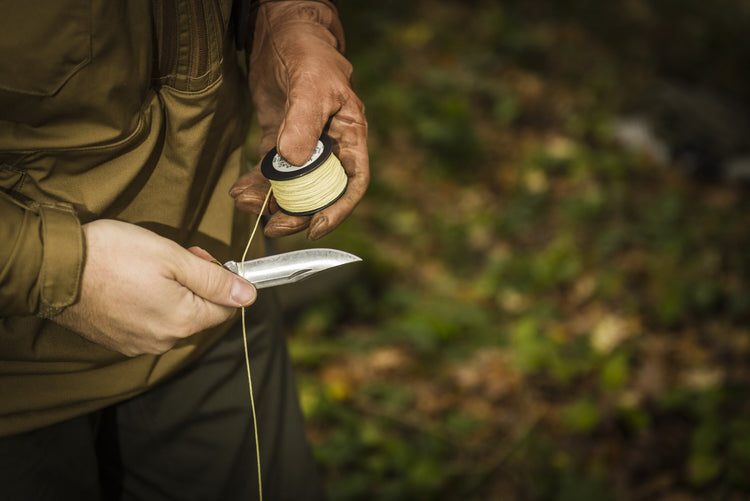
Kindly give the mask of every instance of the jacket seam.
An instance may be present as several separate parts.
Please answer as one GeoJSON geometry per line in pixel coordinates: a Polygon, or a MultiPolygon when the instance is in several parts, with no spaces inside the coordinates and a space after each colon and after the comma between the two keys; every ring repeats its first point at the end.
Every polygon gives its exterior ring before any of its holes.
{"type": "Polygon", "coordinates": [[[162,85],[161,88],[164,89],[169,89],[170,92],[173,92],[183,96],[200,96],[212,92],[215,88],[223,83],[223,75],[219,74],[217,79],[199,90],[186,90],[177,88],[170,85],[162,85]]]}
{"type": "MultiPolygon", "coordinates": [[[[146,129],[147,118],[143,108],[138,113],[139,118],[134,130],[125,137],[112,143],[65,147],[45,147],[37,149],[12,149],[2,150],[5,152],[17,154],[52,153],[85,152],[104,152],[116,149],[133,141],[137,140],[146,129]]],[[[152,104],[150,99],[144,108],[152,104]]]]}

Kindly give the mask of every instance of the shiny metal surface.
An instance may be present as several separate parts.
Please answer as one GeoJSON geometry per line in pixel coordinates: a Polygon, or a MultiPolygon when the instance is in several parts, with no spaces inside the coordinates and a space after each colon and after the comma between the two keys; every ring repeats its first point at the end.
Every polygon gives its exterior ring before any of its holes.
{"type": "Polygon", "coordinates": [[[258,289],[298,282],[322,271],[345,264],[361,261],[358,256],[340,250],[324,248],[315,248],[295,251],[268,256],[244,262],[244,268],[241,262],[229,261],[222,266],[227,269],[242,276],[258,289]]]}

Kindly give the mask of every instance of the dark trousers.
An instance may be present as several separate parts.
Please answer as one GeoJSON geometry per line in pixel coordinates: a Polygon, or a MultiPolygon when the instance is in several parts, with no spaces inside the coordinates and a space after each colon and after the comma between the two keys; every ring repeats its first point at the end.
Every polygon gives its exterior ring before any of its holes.
{"type": "MultiPolygon", "coordinates": [[[[140,396],[95,413],[24,434],[0,439],[0,499],[11,501],[162,500],[253,500],[258,498],[257,468],[253,427],[241,329],[238,325],[194,365],[163,384],[140,396]]],[[[306,441],[294,378],[283,334],[279,328],[278,308],[272,291],[262,291],[257,304],[247,312],[248,341],[257,415],[264,500],[316,500],[324,497],[313,457],[306,441]]]]}

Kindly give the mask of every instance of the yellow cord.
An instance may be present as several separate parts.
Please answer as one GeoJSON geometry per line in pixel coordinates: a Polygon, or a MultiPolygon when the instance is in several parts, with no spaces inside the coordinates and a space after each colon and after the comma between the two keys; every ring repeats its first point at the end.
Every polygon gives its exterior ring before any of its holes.
{"type": "Polygon", "coordinates": [[[270,180],[276,200],[281,208],[290,213],[300,214],[318,210],[328,205],[334,201],[344,192],[348,181],[348,177],[337,157],[332,152],[324,163],[314,170],[303,176],[297,178],[281,181],[270,180]]]}
{"type": "MultiPolygon", "coordinates": [[[[246,257],[259,225],[262,215],[265,211],[272,192],[281,208],[291,213],[310,213],[319,210],[335,201],[346,189],[348,178],[338,158],[332,152],[324,163],[312,171],[301,177],[283,181],[276,181],[270,180],[271,186],[268,191],[244,251],[242,256],[240,269],[243,276],[246,257]]],[[[250,396],[255,440],[258,477],[259,500],[263,501],[263,495],[261,475],[261,465],[258,428],[249,358],[245,317],[245,308],[242,307],[242,325],[245,359],[250,396]]]]}
{"type": "MultiPolygon", "coordinates": [[[[253,389],[249,359],[247,337],[245,317],[245,308],[243,307],[241,313],[244,351],[251,404],[256,452],[256,456],[258,475],[258,479],[259,501],[263,501],[263,495],[261,475],[261,464],[259,444],[259,437],[257,423],[257,418],[255,406],[253,389]]],[[[258,228],[262,215],[264,212],[272,191],[272,187],[268,192],[258,216],[241,259],[241,275],[244,276],[244,265],[248,251],[258,228]]]]}

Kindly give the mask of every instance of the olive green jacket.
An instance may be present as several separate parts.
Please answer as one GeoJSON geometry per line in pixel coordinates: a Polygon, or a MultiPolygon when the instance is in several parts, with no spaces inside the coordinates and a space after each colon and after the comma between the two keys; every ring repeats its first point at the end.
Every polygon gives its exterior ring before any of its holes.
{"type": "Polygon", "coordinates": [[[245,138],[247,93],[229,31],[231,0],[61,0],[23,3],[0,0],[0,281],[0,436],[24,431],[86,413],[144,391],[199,356],[225,330],[225,326],[193,336],[164,355],[129,358],[94,344],[46,319],[76,301],[85,255],[81,225],[98,218],[118,219],[144,226],[185,246],[199,245],[220,259],[236,258],[241,252],[241,235],[247,235],[247,218],[236,213],[228,191],[243,167],[241,148],[245,138]]]}

